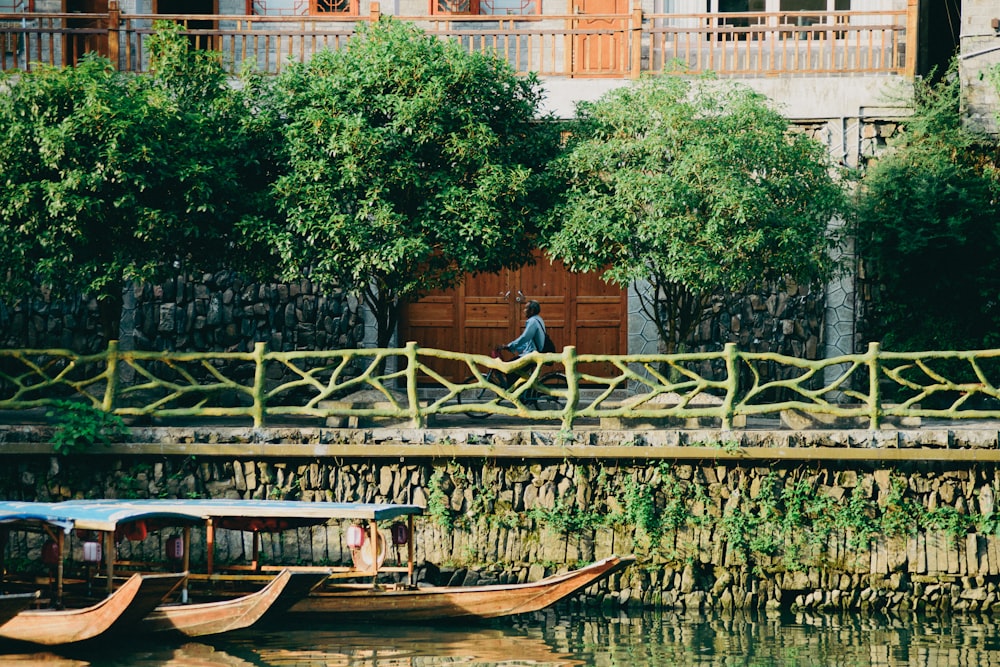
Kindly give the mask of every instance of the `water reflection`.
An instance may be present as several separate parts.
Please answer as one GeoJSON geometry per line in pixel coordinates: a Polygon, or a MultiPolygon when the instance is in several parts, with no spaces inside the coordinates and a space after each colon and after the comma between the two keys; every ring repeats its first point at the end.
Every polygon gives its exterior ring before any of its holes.
{"type": "Polygon", "coordinates": [[[441,626],[348,626],[299,619],[200,642],[121,642],[75,651],[20,654],[9,650],[0,656],[0,667],[25,667],[44,664],[59,667],[195,667],[215,665],[238,667],[430,667],[472,665],[483,667],[665,665],[717,666],[814,665],[936,666],[975,667],[1000,664],[1000,623],[991,616],[916,617],[804,614],[771,615],[750,613],[696,615],[670,612],[603,615],[593,611],[561,609],[484,624],[451,623],[441,626]]]}

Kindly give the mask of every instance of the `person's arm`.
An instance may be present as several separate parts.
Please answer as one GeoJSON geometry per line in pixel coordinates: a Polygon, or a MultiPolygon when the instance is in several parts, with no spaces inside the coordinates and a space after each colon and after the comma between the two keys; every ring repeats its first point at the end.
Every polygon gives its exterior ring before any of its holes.
{"type": "Polygon", "coordinates": [[[541,326],[536,315],[527,320],[524,330],[520,336],[506,345],[507,348],[519,354],[525,354],[533,351],[537,351],[536,344],[537,339],[541,330],[541,326]]]}

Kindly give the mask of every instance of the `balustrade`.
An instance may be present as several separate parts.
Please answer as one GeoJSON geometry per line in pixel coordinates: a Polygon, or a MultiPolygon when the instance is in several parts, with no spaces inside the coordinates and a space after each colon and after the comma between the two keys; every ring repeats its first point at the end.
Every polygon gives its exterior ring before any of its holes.
{"type": "MultiPolygon", "coordinates": [[[[402,17],[436,35],[458,41],[469,51],[489,53],[507,61],[519,73],[534,72],[544,76],[603,77],[637,77],[644,72],[717,73],[738,76],[805,74],[913,74],[916,50],[916,6],[906,10],[826,12],[741,13],[739,22],[718,14],[646,14],[637,9],[628,14],[574,15],[442,15],[402,17]]],[[[0,14],[0,70],[31,70],[39,65],[73,65],[89,50],[105,55],[122,70],[141,72],[148,70],[146,40],[158,19],[184,24],[194,47],[216,51],[227,70],[236,74],[247,62],[262,72],[279,73],[290,59],[305,61],[320,49],[341,49],[359,24],[379,18],[377,4],[370,15],[229,15],[125,14],[111,1],[109,13],[48,13],[24,12],[0,14]]]]}

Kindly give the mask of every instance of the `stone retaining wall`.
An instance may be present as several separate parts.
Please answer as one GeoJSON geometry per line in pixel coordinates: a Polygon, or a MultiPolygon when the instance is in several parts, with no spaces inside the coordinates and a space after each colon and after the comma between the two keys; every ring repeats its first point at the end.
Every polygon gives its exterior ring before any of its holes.
{"type": "MultiPolygon", "coordinates": [[[[200,351],[252,351],[255,342],[267,342],[271,350],[336,349],[357,347],[364,337],[364,328],[357,301],[336,288],[325,289],[306,280],[287,284],[253,282],[229,270],[199,275],[183,275],[159,285],[137,284],[124,289],[121,349],[200,351]]],[[[86,353],[102,351],[107,345],[101,333],[96,299],[86,297],[55,299],[45,290],[12,303],[0,303],[0,348],[66,348],[86,353]]]]}
{"type": "MultiPolygon", "coordinates": [[[[1000,611],[1000,541],[995,503],[1000,477],[995,463],[763,462],[535,459],[545,447],[526,447],[527,459],[400,458],[250,457],[116,455],[64,458],[39,455],[7,456],[0,470],[0,490],[7,499],[58,500],[75,497],[219,497],[415,503],[428,508],[418,524],[417,545],[423,579],[446,583],[530,580],[615,553],[636,553],[639,564],[588,590],[588,600],[613,605],[683,608],[776,608],[1000,611]]],[[[341,526],[307,530],[264,541],[264,558],[273,562],[337,563],[349,560],[341,526]]],[[[218,558],[238,560],[250,551],[249,535],[234,533],[220,542],[218,558]]],[[[8,558],[37,558],[38,544],[22,537],[12,541],[8,558]]],[[[163,553],[160,542],[122,543],[124,552],[163,553]]],[[[191,553],[196,562],[205,558],[200,542],[191,553]]]]}

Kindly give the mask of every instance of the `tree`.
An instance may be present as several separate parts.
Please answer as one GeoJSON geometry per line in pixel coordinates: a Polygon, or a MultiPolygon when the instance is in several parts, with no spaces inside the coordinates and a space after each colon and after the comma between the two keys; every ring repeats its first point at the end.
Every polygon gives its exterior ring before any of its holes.
{"type": "Polygon", "coordinates": [[[536,120],[542,94],[536,77],[518,77],[506,63],[485,55],[465,52],[457,42],[427,35],[415,27],[386,17],[360,30],[341,51],[318,53],[310,62],[289,68],[278,81],[287,127],[288,173],[279,179],[276,189],[285,224],[271,229],[289,277],[305,274],[317,281],[340,284],[360,295],[377,320],[379,347],[387,346],[395,329],[400,305],[432,290],[456,285],[465,273],[488,272],[525,263],[534,244],[538,214],[547,204],[543,167],[557,145],[555,129],[536,120]]]}
{"type": "Polygon", "coordinates": [[[216,268],[229,257],[247,257],[247,251],[230,253],[242,243],[240,229],[263,203],[253,189],[267,193],[267,183],[249,178],[260,169],[252,125],[245,120],[247,106],[228,83],[223,70],[208,53],[189,52],[179,30],[164,28],[149,40],[151,75],[136,76],[116,71],[108,60],[90,55],[74,68],[43,68],[0,79],[0,164],[0,243],[5,250],[4,273],[0,278],[2,295],[18,299],[40,282],[58,294],[80,291],[98,296],[105,337],[117,340],[124,280],[154,280],[181,270],[216,268]]]}
{"type": "Polygon", "coordinates": [[[860,183],[857,219],[858,253],[869,269],[868,273],[878,287],[868,314],[866,335],[896,350],[975,349],[1000,343],[1000,241],[1000,152],[996,141],[964,129],[961,110],[961,84],[954,67],[937,83],[915,82],[913,115],[907,120],[898,141],[868,167],[860,183]]]}
{"type": "Polygon", "coordinates": [[[643,311],[655,324],[667,353],[675,352],[702,320],[711,296],[721,290],[734,290],[790,274],[801,282],[826,278],[834,267],[830,252],[836,241],[827,229],[844,204],[842,191],[832,176],[825,148],[802,134],[789,132],[789,123],[760,96],[742,85],[662,76],[610,92],[596,102],[578,106],[579,125],[558,169],[567,183],[565,198],[555,210],[560,227],[548,242],[548,252],[575,271],[603,271],[602,279],[623,286],[647,280],[651,289],[638,291],[643,311]]]}

